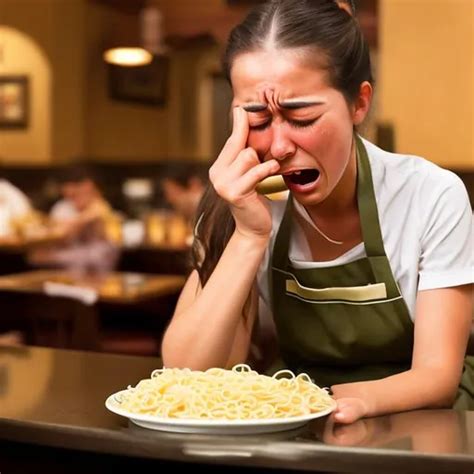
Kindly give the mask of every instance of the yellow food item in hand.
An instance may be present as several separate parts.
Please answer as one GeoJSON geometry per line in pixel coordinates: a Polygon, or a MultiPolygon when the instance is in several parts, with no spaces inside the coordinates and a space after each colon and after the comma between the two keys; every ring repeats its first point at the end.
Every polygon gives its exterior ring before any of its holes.
{"type": "Polygon", "coordinates": [[[272,194],[277,193],[288,190],[283,178],[281,175],[274,175],[276,176],[271,176],[267,178],[262,181],[257,185],[256,189],[259,194],[272,194]]]}

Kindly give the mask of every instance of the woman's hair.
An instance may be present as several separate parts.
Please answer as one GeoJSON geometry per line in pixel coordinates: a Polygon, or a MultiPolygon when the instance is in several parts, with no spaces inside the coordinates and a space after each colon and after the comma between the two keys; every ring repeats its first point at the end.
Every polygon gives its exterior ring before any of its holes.
{"type": "MultiPolygon", "coordinates": [[[[230,34],[223,60],[223,69],[230,83],[233,63],[240,54],[264,50],[269,48],[295,50],[307,61],[313,60],[315,65],[326,70],[329,84],[343,94],[348,104],[352,103],[357,98],[361,85],[365,80],[373,84],[369,49],[354,14],[352,0],[270,0],[252,10],[242,23],[236,26],[230,34]]],[[[213,271],[235,228],[235,224],[227,203],[217,195],[210,183],[198,209],[199,222],[196,226],[193,250],[193,263],[199,274],[201,285],[205,284],[213,271]]]]}

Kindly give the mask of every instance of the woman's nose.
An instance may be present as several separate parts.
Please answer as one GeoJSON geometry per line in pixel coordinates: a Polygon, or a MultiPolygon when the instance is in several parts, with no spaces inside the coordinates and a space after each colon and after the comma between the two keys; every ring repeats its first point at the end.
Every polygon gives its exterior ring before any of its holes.
{"type": "Polygon", "coordinates": [[[293,155],[296,151],[296,145],[291,139],[287,130],[284,123],[272,124],[273,132],[272,143],[270,149],[270,153],[273,158],[280,161],[285,159],[293,155]]]}

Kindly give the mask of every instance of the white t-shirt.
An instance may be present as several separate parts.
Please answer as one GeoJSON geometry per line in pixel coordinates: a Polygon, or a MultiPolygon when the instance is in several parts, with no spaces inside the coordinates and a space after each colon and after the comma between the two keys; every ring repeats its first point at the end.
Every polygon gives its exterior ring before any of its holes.
{"type": "Polygon", "coordinates": [[[52,219],[61,222],[74,220],[78,217],[79,213],[76,208],[69,200],[65,199],[61,199],[54,204],[51,209],[49,214],[52,219]]]}
{"type": "MultiPolygon", "coordinates": [[[[415,319],[416,296],[418,291],[439,288],[451,287],[474,282],[473,230],[472,211],[465,186],[458,176],[420,157],[389,153],[363,139],[369,157],[384,246],[395,279],[407,304],[411,318],[415,319]]],[[[311,253],[301,227],[294,218],[289,249],[289,258],[294,268],[319,268],[345,264],[366,256],[363,242],[333,261],[321,262],[311,262],[311,253]]],[[[267,273],[269,254],[268,248],[257,275],[260,298],[259,305],[260,324],[265,328],[273,319],[269,298],[268,277],[267,273]]],[[[269,248],[273,248],[277,232],[285,210],[286,200],[270,201],[273,220],[273,229],[269,248]]],[[[303,206],[296,203],[295,208],[305,219],[311,219],[303,206]]]]}
{"type": "Polygon", "coordinates": [[[6,180],[4,179],[0,179],[0,236],[6,236],[12,232],[12,220],[20,218],[28,214],[32,209],[29,201],[25,194],[6,180]]]}

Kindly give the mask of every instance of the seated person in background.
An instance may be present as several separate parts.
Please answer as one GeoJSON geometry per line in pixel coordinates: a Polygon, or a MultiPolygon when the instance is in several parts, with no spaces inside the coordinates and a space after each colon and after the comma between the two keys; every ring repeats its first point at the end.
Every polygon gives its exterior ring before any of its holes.
{"type": "Polygon", "coordinates": [[[201,179],[197,176],[193,175],[184,180],[177,178],[173,178],[169,177],[164,179],[162,183],[162,188],[166,202],[171,205],[176,212],[185,217],[188,222],[192,221],[194,219],[196,210],[204,191],[204,185],[201,179]]]}
{"type": "MultiPolygon", "coordinates": [[[[25,219],[32,214],[33,210],[28,198],[23,192],[5,179],[0,178],[0,239],[10,238],[16,236],[16,224],[20,219],[25,219]]],[[[3,346],[19,345],[23,343],[23,337],[21,333],[17,331],[0,332],[0,345],[3,346]]]]}
{"type": "Polygon", "coordinates": [[[32,213],[33,210],[29,201],[25,194],[5,179],[0,178],[0,239],[12,237],[16,233],[15,224],[18,220],[25,218],[32,213]]]}
{"type": "Polygon", "coordinates": [[[50,212],[50,217],[53,227],[63,236],[63,240],[59,243],[38,249],[30,254],[30,259],[34,264],[86,271],[106,271],[114,269],[118,256],[118,250],[115,244],[107,237],[106,226],[107,220],[113,217],[113,211],[102,195],[90,172],[85,167],[73,166],[63,171],[60,177],[60,190],[62,197],[52,208],[50,212]]]}

